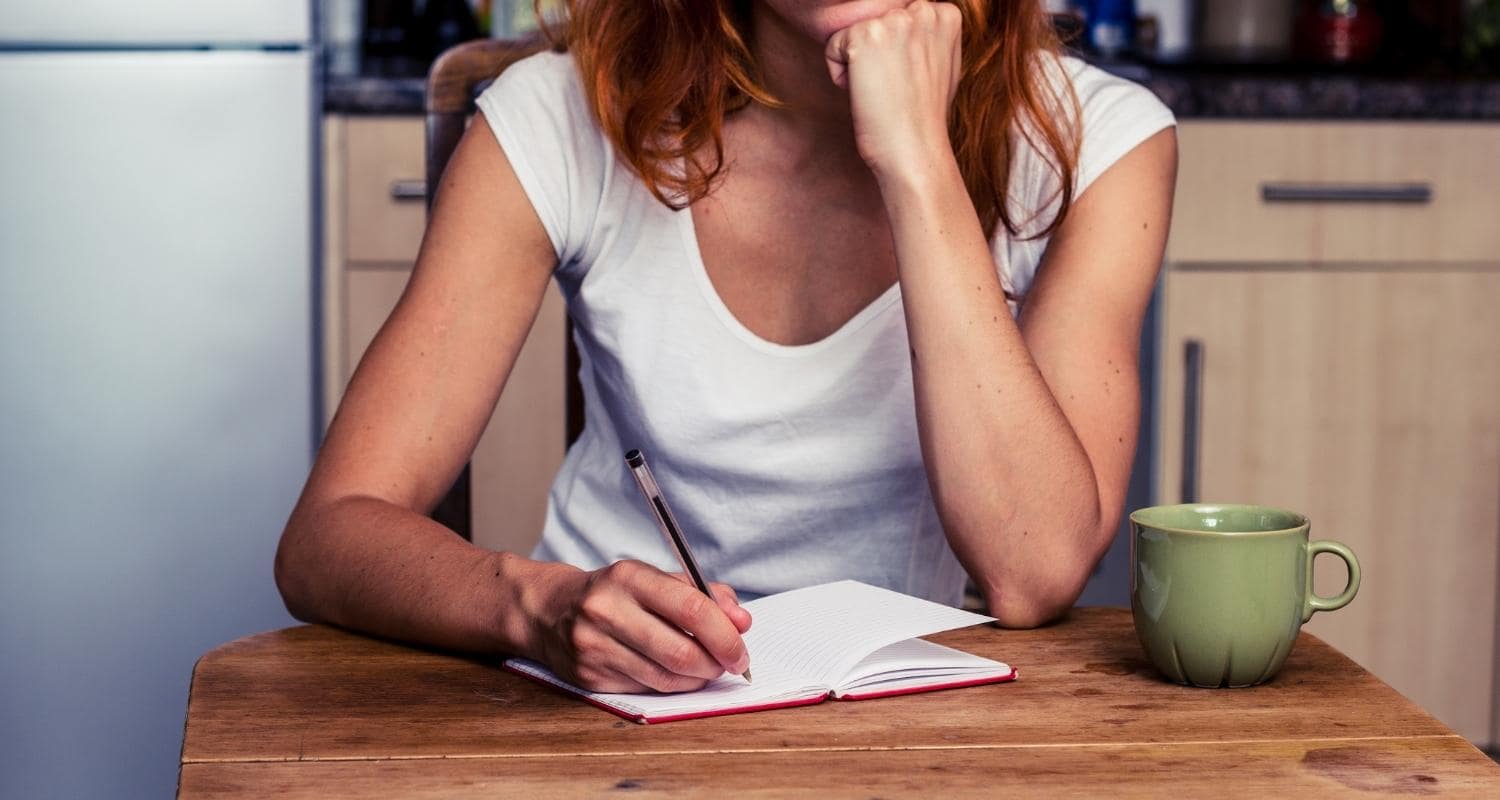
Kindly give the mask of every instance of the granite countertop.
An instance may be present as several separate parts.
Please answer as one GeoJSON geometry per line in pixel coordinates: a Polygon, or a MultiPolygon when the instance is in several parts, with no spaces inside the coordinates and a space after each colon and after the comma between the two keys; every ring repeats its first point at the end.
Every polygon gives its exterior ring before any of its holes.
{"type": "MultiPolygon", "coordinates": [[[[1500,77],[1408,77],[1390,73],[1357,73],[1289,67],[1246,67],[1171,65],[1155,65],[1132,62],[1098,62],[1098,66],[1149,87],[1181,118],[1355,119],[1500,120],[1500,77]]],[[[407,74],[331,77],[324,86],[324,111],[331,113],[370,114],[421,114],[425,79],[407,74]]]]}
{"type": "Polygon", "coordinates": [[[324,85],[323,105],[325,113],[337,113],[379,115],[423,113],[425,79],[421,77],[361,76],[329,76],[324,85]]]}

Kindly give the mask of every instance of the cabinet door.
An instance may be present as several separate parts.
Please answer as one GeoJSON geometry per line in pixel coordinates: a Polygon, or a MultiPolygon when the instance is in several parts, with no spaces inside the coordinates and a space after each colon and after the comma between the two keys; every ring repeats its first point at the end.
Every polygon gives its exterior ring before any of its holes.
{"type": "MultiPolygon", "coordinates": [[[[1345,610],[1317,615],[1306,628],[1340,649],[1474,742],[1489,744],[1496,619],[1497,542],[1500,538],[1500,299],[1500,272],[1429,267],[1403,271],[1336,272],[1307,270],[1173,271],[1166,284],[1161,423],[1161,502],[1179,502],[1184,420],[1184,350],[1188,339],[1202,342],[1200,501],[1266,503],[1303,512],[1313,519],[1312,538],[1333,538],[1351,545],[1363,564],[1364,581],[1358,598],[1345,610]]],[[[1319,563],[1315,581],[1323,594],[1336,593],[1345,579],[1338,560],[1325,557],[1319,563]]]]}
{"type": "MultiPolygon", "coordinates": [[[[491,549],[528,554],[541,534],[550,484],[560,465],[565,451],[565,305],[555,285],[550,287],[489,423],[472,457],[471,496],[475,544],[491,549]]],[[[400,297],[411,271],[407,270],[350,266],[345,291],[347,306],[342,385],[346,384],[361,356],[400,297]]]]}

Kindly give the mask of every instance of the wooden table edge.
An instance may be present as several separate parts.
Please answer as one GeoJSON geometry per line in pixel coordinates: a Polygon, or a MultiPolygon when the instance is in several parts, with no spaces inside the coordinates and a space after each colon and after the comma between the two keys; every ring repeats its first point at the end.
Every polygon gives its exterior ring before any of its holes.
{"type": "Polygon", "coordinates": [[[1167,749],[1211,746],[1260,745],[1281,743],[1329,745],[1371,743],[1396,743],[1438,740],[1450,740],[1467,745],[1473,754],[1489,760],[1489,756],[1458,733],[1443,734],[1373,736],[1365,737],[1273,738],[1158,742],[1022,743],[964,745],[931,745],[879,747],[713,748],[642,750],[551,752],[539,753],[370,756],[327,757],[184,759],[180,765],[281,764],[306,763],[411,761],[553,759],[608,757],[651,757],[681,755],[723,755],[791,753],[898,752],[997,751],[1051,749],[1102,750],[1146,747],[1167,749]]]}

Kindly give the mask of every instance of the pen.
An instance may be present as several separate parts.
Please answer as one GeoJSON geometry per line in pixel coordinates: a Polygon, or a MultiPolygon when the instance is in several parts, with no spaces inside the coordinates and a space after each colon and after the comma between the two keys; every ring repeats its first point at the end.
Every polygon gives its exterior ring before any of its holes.
{"type": "MultiPolygon", "coordinates": [[[[643,453],[638,449],[632,449],[625,454],[625,459],[661,530],[685,571],[700,592],[714,600],[713,596],[664,497],[647,464],[643,453]]],[[[751,682],[751,674],[748,666],[742,674],[747,682],[751,682]]]]}

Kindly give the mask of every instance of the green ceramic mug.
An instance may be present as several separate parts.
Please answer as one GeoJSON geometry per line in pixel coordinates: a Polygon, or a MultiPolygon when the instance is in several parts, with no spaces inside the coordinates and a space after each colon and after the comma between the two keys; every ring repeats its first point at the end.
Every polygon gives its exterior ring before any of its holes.
{"type": "Polygon", "coordinates": [[[1239,687],[1256,685],[1273,678],[1289,653],[1302,626],[1317,611],[1333,611],[1349,604],[1360,587],[1359,561],[1348,547],[1333,541],[1309,541],[1310,520],[1297,513],[1263,506],[1195,504],[1146,508],[1132,513],[1132,609],[1136,631],[1150,661],[1171,681],[1201,687],[1239,687]],[[1313,593],[1313,558],[1326,551],[1343,559],[1348,567],[1348,585],[1338,596],[1326,599],[1313,593]]]}

